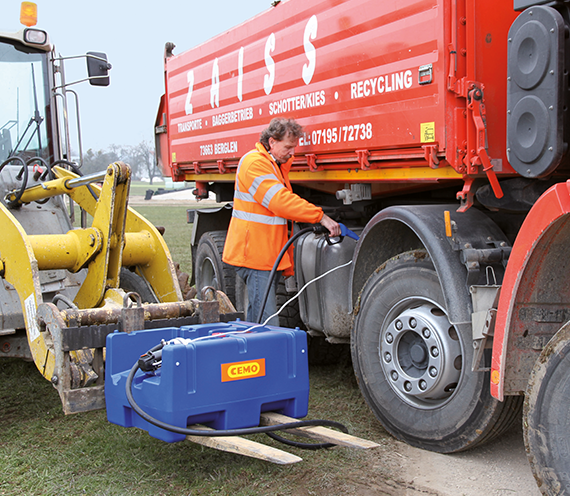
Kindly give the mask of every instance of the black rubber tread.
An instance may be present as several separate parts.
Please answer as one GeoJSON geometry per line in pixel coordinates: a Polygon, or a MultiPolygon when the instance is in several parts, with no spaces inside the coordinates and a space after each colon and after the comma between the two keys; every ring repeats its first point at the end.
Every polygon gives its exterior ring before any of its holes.
{"type": "Polygon", "coordinates": [[[200,298],[200,291],[204,285],[202,274],[202,264],[207,257],[212,263],[217,283],[215,289],[222,291],[228,296],[232,304],[236,305],[236,291],[235,293],[236,278],[235,269],[222,261],[222,256],[226,238],[227,230],[221,231],[210,231],[203,234],[199,241],[196,251],[196,259],[194,265],[195,278],[198,295],[200,298]]]}
{"type": "Polygon", "coordinates": [[[490,440],[504,432],[519,418],[522,402],[520,397],[510,397],[502,403],[491,396],[489,373],[471,372],[473,352],[471,330],[470,326],[455,326],[462,352],[461,373],[457,386],[451,396],[437,404],[428,405],[424,408],[406,402],[394,391],[385,376],[378,354],[380,330],[388,311],[397,303],[411,297],[426,298],[437,303],[440,308],[445,309],[444,300],[437,274],[427,253],[423,249],[398,255],[381,266],[372,274],[361,292],[352,330],[351,347],[353,365],[360,388],[369,406],[386,429],[397,438],[419,448],[442,453],[452,453],[472,448],[490,440]]]}
{"type": "MultiPolygon", "coordinates": [[[[301,319],[298,298],[297,298],[286,306],[279,315],[279,326],[293,329],[297,327],[301,329],[306,330],[301,319]]],[[[289,300],[295,296],[295,294],[286,292],[284,279],[281,275],[277,287],[276,298],[277,306],[277,310],[289,300]]]]}
{"type": "Polygon", "coordinates": [[[122,267],[120,273],[120,281],[119,286],[126,292],[137,292],[141,298],[142,303],[158,303],[158,300],[154,293],[145,280],[139,275],[125,267],[122,267]]]}
{"type": "Polygon", "coordinates": [[[524,396],[507,396],[502,403],[502,407],[497,410],[495,415],[490,423],[488,432],[479,438],[477,440],[473,445],[468,446],[468,450],[473,447],[482,445],[502,435],[516,423],[522,421],[522,414],[524,402],[524,396]]]}
{"type": "Polygon", "coordinates": [[[570,417],[567,413],[570,409],[570,321],[561,328],[543,349],[530,375],[525,398],[523,414],[523,429],[526,452],[536,481],[542,494],[550,496],[559,495],[570,495],[570,459],[568,455],[568,433],[570,429],[570,417]]]}

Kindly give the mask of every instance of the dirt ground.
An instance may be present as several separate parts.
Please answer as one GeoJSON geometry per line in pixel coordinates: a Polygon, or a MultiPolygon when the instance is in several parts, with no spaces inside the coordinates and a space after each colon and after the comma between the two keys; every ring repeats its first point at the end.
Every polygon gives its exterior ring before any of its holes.
{"type": "MultiPolygon", "coordinates": [[[[493,442],[471,451],[452,455],[444,455],[426,452],[403,445],[401,454],[405,457],[402,463],[410,477],[411,484],[420,495],[432,490],[436,495],[455,496],[498,496],[515,495],[536,496],[540,495],[526,457],[521,426],[516,426],[503,436],[493,442]]],[[[406,492],[412,496],[416,492],[406,492]]]]}
{"type": "Polygon", "coordinates": [[[350,477],[354,495],[363,496],[383,495],[402,496],[540,496],[525,453],[521,426],[516,425],[500,438],[481,447],[469,451],[451,455],[446,455],[420,450],[390,438],[380,449],[369,451],[362,471],[350,477]]]}

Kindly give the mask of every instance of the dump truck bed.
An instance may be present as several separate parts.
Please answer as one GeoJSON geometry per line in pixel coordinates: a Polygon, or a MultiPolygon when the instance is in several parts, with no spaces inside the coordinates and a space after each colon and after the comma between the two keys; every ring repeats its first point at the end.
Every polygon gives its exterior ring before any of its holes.
{"type": "Polygon", "coordinates": [[[297,150],[292,181],[424,181],[461,178],[462,174],[482,172],[471,166],[469,144],[472,125],[467,109],[467,90],[472,80],[484,87],[488,152],[496,172],[512,172],[505,157],[507,31],[516,14],[509,2],[432,0],[426,1],[409,0],[374,2],[363,0],[306,2],[289,0],[186,52],[166,58],[166,94],[157,118],[157,126],[168,134],[168,145],[163,139],[160,152],[163,167],[176,178],[206,181],[232,180],[239,158],[253,147],[261,131],[273,117],[295,118],[305,129],[297,150]]]}

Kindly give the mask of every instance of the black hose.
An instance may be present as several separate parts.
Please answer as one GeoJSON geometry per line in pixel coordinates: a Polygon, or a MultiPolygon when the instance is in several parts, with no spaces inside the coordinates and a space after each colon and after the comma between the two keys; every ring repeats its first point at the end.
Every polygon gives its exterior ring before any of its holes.
{"type": "Polygon", "coordinates": [[[280,252],[274,264],[270,273],[260,309],[255,323],[261,323],[261,321],[263,314],[271,288],[272,283],[276,273],[279,263],[287,250],[295,240],[299,238],[303,234],[310,232],[329,234],[329,232],[327,228],[321,225],[316,225],[305,228],[294,234],[287,242],[280,252]]]}
{"type": "MultiPolygon", "coordinates": [[[[282,443],[288,445],[303,449],[311,450],[315,450],[329,448],[336,446],[335,444],[331,443],[304,443],[290,440],[279,435],[274,432],[267,432],[266,435],[273,439],[282,443]]],[[[343,433],[348,433],[348,430],[345,426],[341,426],[345,429],[340,429],[343,433]]]]}
{"type": "MultiPolygon", "coordinates": [[[[21,157],[17,156],[13,156],[11,157],[10,157],[0,164],[0,172],[3,170],[6,165],[15,160],[21,162],[23,167],[27,171],[26,163],[21,157]]],[[[16,201],[6,201],[7,205],[11,208],[14,208],[18,206],[17,200],[19,200],[19,196],[16,201]]],[[[23,192],[20,192],[20,198],[22,193],[23,192]]]]}
{"type": "MultiPolygon", "coordinates": [[[[277,425],[256,427],[235,429],[217,430],[203,430],[191,429],[168,424],[153,417],[142,409],[135,401],[132,392],[132,383],[139,366],[138,360],[131,369],[126,381],[126,396],[129,403],[133,410],[142,418],[153,425],[171,432],[185,435],[211,437],[240,436],[261,433],[271,433],[277,431],[309,426],[323,426],[334,427],[347,434],[348,430],[343,424],[335,421],[320,419],[299,421],[277,425]]],[[[320,443],[316,444],[300,443],[288,440],[279,436],[270,436],[275,439],[290,445],[306,449],[317,449],[328,448],[335,445],[328,443],[320,443]]],[[[163,348],[164,344],[160,343],[147,352],[150,353],[155,352],[163,348]]]]}
{"type": "MultiPolygon", "coordinates": [[[[39,162],[46,167],[46,172],[51,172],[51,167],[46,160],[40,157],[33,157],[26,162],[26,177],[24,181],[20,190],[20,193],[17,199],[18,203],[21,198],[27,187],[28,173],[27,166],[31,165],[35,162],[39,162]]],[[[50,199],[49,197],[42,200],[36,200],[36,203],[41,204],[46,204],[50,199]]],[[[41,175],[40,178],[41,180],[41,175]]]]}

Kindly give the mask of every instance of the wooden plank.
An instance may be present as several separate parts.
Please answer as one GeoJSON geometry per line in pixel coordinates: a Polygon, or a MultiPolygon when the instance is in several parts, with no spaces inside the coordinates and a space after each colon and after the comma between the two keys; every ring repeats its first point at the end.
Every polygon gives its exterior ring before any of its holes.
{"type": "MultiPolygon", "coordinates": [[[[289,429],[282,432],[289,432],[296,435],[313,439],[322,442],[335,444],[353,448],[368,449],[379,447],[377,443],[327,428],[319,426],[308,426],[304,427],[289,429]]],[[[299,422],[298,419],[292,418],[273,412],[261,413],[261,425],[272,425],[295,422],[299,422]]]]}
{"type": "MultiPolygon", "coordinates": [[[[187,435],[186,439],[195,443],[219,450],[255,458],[277,464],[283,465],[296,463],[302,461],[302,458],[284,451],[247,439],[236,436],[212,437],[187,435]]],[[[209,430],[213,429],[198,425],[192,425],[190,429],[209,430]]]]}

